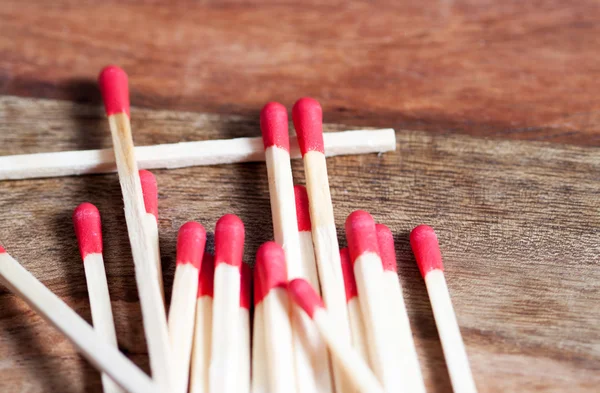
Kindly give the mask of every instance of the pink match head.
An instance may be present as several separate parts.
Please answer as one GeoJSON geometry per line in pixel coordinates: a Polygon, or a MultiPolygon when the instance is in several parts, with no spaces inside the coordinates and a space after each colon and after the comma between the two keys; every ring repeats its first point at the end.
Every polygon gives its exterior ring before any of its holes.
{"type": "Polygon", "coordinates": [[[228,214],[223,216],[217,221],[215,229],[215,267],[221,263],[225,263],[237,267],[241,267],[244,245],[245,236],[244,225],[240,218],[232,214],[228,214]]]}
{"type": "Polygon", "coordinates": [[[124,70],[114,65],[109,65],[102,70],[99,76],[98,80],[107,116],[122,113],[126,113],[129,117],[130,113],[129,90],[128,85],[128,77],[124,70]]]}
{"type": "Polygon", "coordinates": [[[294,187],[296,210],[298,226],[298,231],[311,231],[311,223],[309,207],[309,201],[307,191],[305,187],[300,185],[295,185],[294,187]]]}
{"type": "Polygon", "coordinates": [[[5,253],[6,253],[6,251],[2,245],[0,245],[0,254],[5,253]]]}
{"type": "Polygon", "coordinates": [[[423,277],[425,277],[427,273],[433,270],[439,270],[443,271],[443,267],[442,258],[437,237],[433,229],[426,225],[419,225],[412,230],[410,234],[410,243],[418,266],[423,277]]]}
{"type": "Polygon", "coordinates": [[[213,297],[214,289],[214,259],[212,255],[208,253],[204,253],[203,259],[200,267],[199,276],[198,290],[197,295],[198,298],[205,296],[213,297]]]}
{"type": "Polygon", "coordinates": [[[75,209],[72,217],[80,252],[82,259],[85,259],[88,254],[102,254],[102,238],[100,214],[98,210],[92,203],[84,202],[75,209]]]}
{"type": "Polygon", "coordinates": [[[158,197],[157,182],[155,177],[150,171],[144,170],[140,170],[139,173],[146,212],[152,214],[158,221],[158,197]]]}
{"type": "Polygon", "coordinates": [[[309,282],[304,279],[299,278],[291,281],[288,285],[288,290],[293,301],[299,306],[308,314],[310,318],[314,318],[314,313],[319,309],[324,309],[324,304],[321,298],[309,282]]]}
{"type": "Polygon", "coordinates": [[[288,121],[287,110],[281,103],[271,102],[265,105],[262,110],[260,116],[260,122],[263,140],[265,149],[272,146],[276,146],[290,152],[289,142],[288,121]]]}
{"type": "Polygon", "coordinates": [[[319,103],[314,99],[306,97],[298,100],[295,104],[292,111],[293,122],[295,127],[300,149],[303,156],[310,151],[316,151],[324,153],[324,146],[322,126],[322,109],[319,103]]]}
{"type": "Polygon", "coordinates": [[[252,271],[249,265],[245,263],[242,263],[241,268],[240,296],[240,307],[242,308],[249,309],[250,307],[251,298],[252,276],[252,271]]]}
{"type": "Polygon", "coordinates": [[[287,284],[287,270],[284,250],[276,242],[266,242],[260,246],[257,252],[255,268],[258,274],[262,294],[258,294],[260,298],[264,298],[273,288],[285,288],[287,284]]]}
{"type": "Polygon", "coordinates": [[[176,263],[178,264],[190,264],[199,269],[201,266],[206,240],[206,233],[204,227],[199,223],[191,221],[182,225],[179,230],[177,240],[176,263]]]}
{"type": "Polygon", "coordinates": [[[376,224],[376,230],[379,250],[384,270],[389,271],[397,272],[396,254],[395,251],[393,235],[390,229],[386,226],[382,224],[376,224]]]}
{"type": "Polygon", "coordinates": [[[355,262],[358,257],[368,252],[379,253],[375,224],[373,217],[365,211],[357,210],[349,215],[345,223],[345,229],[349,252],[352,262],[355,262]]]}
{"type": "Polygon", "coordinates": [[[340,250],[340,257],[345,289],[347,302],[349,301],[357,296],[358,294],[357,286],[354,274],[352,261],[351,261],[348,248],[344,248],[340,250]]]}

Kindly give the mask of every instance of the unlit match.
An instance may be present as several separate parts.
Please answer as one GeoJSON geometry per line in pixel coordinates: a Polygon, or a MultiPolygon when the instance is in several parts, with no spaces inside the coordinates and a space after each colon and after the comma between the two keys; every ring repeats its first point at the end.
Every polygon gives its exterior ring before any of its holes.
{"type": "Polygon", "coordinates": [[[264,328],[264,312],[262,302],[264,294],[256,267],[253,272],[254,313],[253,317],[252,342],[251,377],[251,389],[252,393],[271,393],[268,377],[268,370],[266,350],[266,338],[264,328]]]}
{"type": "Polygon", "coordinates": [[[239,309],[239,335],[240,339],[239,352],[239,378],[238,393],[250,393],[251,385],[251,368],[250,325],[250,309],[252,278],[252,272],[250,267],[247,263],[242,263],[241,270],[240,298],[239,309]]]}

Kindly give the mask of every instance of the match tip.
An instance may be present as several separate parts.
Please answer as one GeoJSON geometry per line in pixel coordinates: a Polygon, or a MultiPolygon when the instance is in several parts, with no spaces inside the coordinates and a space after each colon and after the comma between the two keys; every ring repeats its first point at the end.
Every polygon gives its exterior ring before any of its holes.
{"type": "Polygon", "coordinates": [[[245,234],[244,225],[240,218],[233,214],[228,214],[223,216],[217,221],[215,229],[215,265],[225,263],[234,266],[241,267],[244,246],[245,234]]]}
{"type": "Polygon", "coordinates": [[[443,267],[442,258],[437,237],[433,229],[426,225],[419,225],[412,230],[410,234],[410,243],[419,269],[423,277],[425,277],[427,273],[433,270],[439,270],[443,271],[443,267]]]}
{"type": "Polygon", "coordinates": [[[0,254],[5,253],[6,253],[6,251],[2,245],[0,243],[0,254]]]}
{"type": "Polygon", "coordinates": [[[323,309],[325,307],[321,298],[309,282],[304,279],[298,278],[289,282],[288,286],[288,290],[293,301],[299,306],[308,314],[310,318],[313,318],[315,312],[319,309],[323,309]]]}
{"type": "Polygon", "coordinates": [[[256,263],[255,268],[258,274],[260,283],[260,287],[262,294],[258,296],[263,299],[273,288],[284,287],[287,285],[287,271],[284,251],[281,246],[274,242],[266,242],[259,247],[256,256],[256,263]]]}
{"type": "Polygon", "coordinates": [[[255,266],[253,270],[253,289],[254,305],[255,307],[262,301],[264,296],[264,292],[262,291],[262,287],[260,284],[260,278],[258,274],[258,271],[255,266]]]}
{"type": "Polygon", "coordinates": [[[305,186],[299,185],[295,185],[294,188],[297,219],[298,227],[298,231],[311,231],[311,223],[309,207],[309,201],[307,191],[305,186]]]}
{"type": "Polygon", "coordinates": [[[242,263],[241,270],[240,295],[240,307],[244,308],[249,310],[251,301],[252,274],[252,270],[247,263],[242,263]]]}
{"type": "Polygon", "coordinates": [[[102,253],[102,243],[101,220],[99,211],[92,203],[84,202],[75,209],[72,218],[81,256],[83,260],[89,254],[102,253]]]}
{"type": "Polygon", "coordinates": [[[204,228],[201,224],[191,221],[182,225],[179,230],[177,239],[176,260],[176,264],[190,264],[199,269],[202,261],[206,240],[206,233],[204,228]]]}
{"type": "Polygon", "coordinates": [[[379,254],[374,218],[367,211],[358,210],[349,215],[345,223],[345,229],[348,245],[350,257],[353,262],[362,255],[367,252],[371,252],[379,254]]]}
{"type": "Polygon", "coordinates": [[[204,253],[199,273],[199,277],[197,297],[199,298],[205,296],[213,297],[214,291],[214,257],[208,253],[204,253]]]}
{"type": "Polygon", "coordinates": [[[288,119],[286,108],[282,104],[275,102],[268,102],[263,108],[260,115],[260,122],[264,146],[265,149],[272,146],[276,146],[290,152],[289,142],[288,119]]]}
{"type": "Polygon", "coordinates": [[[130,112],[130,108],[128,82],[128,77],[124,70],[117,66],[113,65],[109,65],[103,69],[100,73],[98,80],[107,116],[120,113],[125,113],[129,116],[130,112]]]}
{"type": "Polygon", "coordinates": [[[140,170],[139,173],[146,212],[152,214],[158,221],[158,193],[156,177],[155,178],[154,174],[147,170],[140,170]]]}
{"type": "Polygon", "coordinates": [[[322,109],[319,103],[314,99],[306,97],[298,100],[295,104],[292,111],[293,121],[298,139],[299,146],[302,154],[303,155],[310,151],[316,151],[324,153],[324,147],[322,125],[322,109]]]}
{"type": "Polygon", "coordinates": [[[357,285],[354,274],[352,261],[351,261],[348,248],[344,248],[340,250],[340,257],[343,277],[346,294],[346,300],[349,301],[358,295],[357,285]]]}
{"type": "Polygon", "coordinates": [[[393,235],[390,229],[386,226],[382,224],[376,224],[376,229],[378,244],[380,255],[382,261],[383,269],[386,271],[390,271],[397,272],[396,254],[395,251],[393,235]]]}

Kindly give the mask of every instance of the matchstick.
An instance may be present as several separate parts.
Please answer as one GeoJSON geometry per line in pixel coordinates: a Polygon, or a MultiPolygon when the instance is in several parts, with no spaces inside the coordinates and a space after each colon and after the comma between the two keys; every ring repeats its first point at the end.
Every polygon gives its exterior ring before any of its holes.
{"type": "Polygon", "coordinates": [[[300,241],[300,253],[302,261],[306,274],[306,278],[315,289],[320,293],[320,289],[314,248],[313,244],[308,195],[305,187],[301,185],[294,185],[295,201],[298,229],[300,241]]]}
{"type": "Polygon", "coordinates": [[[269,382],[266,349],[266,339],[264,329],[264,313],[262,301],[264,296],[264,292],[261,286],[260,278],[255,267],[253,271],[254,308],[252,336],[251,376],[251,389],[252,393],[271,393],[269,382]]]}
{"type": "Polygon", "coordinates": [[[228,214],[219,219],[215,228],[215,263],[213,308],[212,341],[211,358],[209,370],[209,387],[210,393],[236,393],[239,385],[239,345],[240,341],[239,332],[239,311],[241,276],[240,272],[244,245],[244,225],[238,217],[232,214],[228,214]]]}
{"type": "MultiPolygon", "coordinates": [[[[83,261],[94,330],[114,347],[118,348],[109,292],[102,253],[103,249],[100,212],[93,204],[85,202],[81,204],[73,212],[73,222],[81,256],[83,261]]],[[[108,393],[119,393],[123,391],[107,374],[103,373],[102,377],[103,392],[108,393]]]]}
{"type": "Polygon", "coordinates": [[[388,310],[392,328],[394,332],[391,337],[395,342],[395,353],[399,360],[400,366],[397,371],[404,387],[407,392],[425,393],[425,387],[414,342],[409,320],[397,271],[397,266],[393,235],[387,226],[380,224],[376,224],[376,231],[379,250],[383,268],[383,285],[385,296],[387,300],[388,310]]]}
{"type": "Polygon", "coordinates": [[[111,343],[100,332],[96,331],[74,311],[8,254],[0,244],[0,282],[22,299],[36,312],[63,334],[96,369],[106,374],[121,387],[130,393],[165,393],[144,373],[128,359],[111,343]]]}
{"type": "Polygon", "coordinates": [[[403,384],[399,377],[399,362],[395,352],[393,335],[395,332],[391,329],[386,294],[383,287],[383,268],[379,253],[375,224],[370,214],[364,211],[357,210],[349,215],[345,224],[345,232],[358,290],[358,296],[367,336],[367,345],[371,367],[387,392],[403,392],[403,384]]]}
{"type": "MultiPolygon", "coordinates": [[[[286,108],[278,103],[271,102],[265,105],[261,113],[260,119],[265,151],[273,226],[275,242],[284,248],[288,276],[288,280],[299,277],[306,278],[316,275],[316,262],[303,258],[301,251],[293,181],[289,150],[288,118],[286,108]],[[307,266],[305,262],[313,264],[307,266]]],[[[296,306],[292,306],[291,317],[296,371],[298,390],[304,392],[326,393],[332,391],[332,383],[326,346],[321,340],[312,323],[296,306]]]]}
{"type": "Polygon", "coordinates": [[[335,323],[329,314],[325,309],[325,305],[313,287],[305,279],[295,279],[288,283],[288,290],[293,301],[301,307],[309,316],[312,319],[336,360],[341,366],[354,387],[363,393],[384,393],[383,388],[363,358],[352,347],[346,340],[339,336],[335,323]]]}
{"type": "Polygon", "coordinates": [[[294,346],[292,328],[290,318],[290,304],[286,290],[287,278],[285,254],[282,248],[276,242],[267,242],[260,246],[257,252],[255,268],[259,277],[262,294],[258,295],[262,300],[264,327],[264,332],[266,343],[266,363],[268,367],[268,374],[270,391],[274,393],[286,392],[293,393],[298,392],[294,362],[294,346]]]}
{"type": "Polygon", "coordinates": [[[146,213],[145,218],[145,225],[147,226],[147,230],[151,237],[151,242],[153,246],[154,262],[156,266],[160,289],[163,301],[165,301],[164,287],[163,280],[161,258],[159,245],[158,222],[158,197],[157,182],[155,176],[149,171],[140,169],[139,174],[146,213]]]}
{"type": "Polygon", "coordinates": [[[199,277],[206,239],[206,233],[204,227],[196,222],[187,222],[181,226],[178,233],[177,244],[176,267],[168,319],[168,325],[170,338],[172,359],[172,391],[176,393],[188,393],[190,362],[194,333],[194,327],[197,299],[199,277]]]}
{"type": "Polygon", "coordinates": [[[436,324],[439,334],[454,393],[476,393],[477,391],[473,378],[468,359],[444,275],[442,259],[437,237],[433,229],[426,225],[419,225],[411,231],[410,238],[411,247],[420,271],[425,281],[436,324]]]}
{"type": "Polygon", "coordinates": [[[239,309],[239,335],[240,339],[239,352],[240,361],[239,370],[239,380],[238,393],[250,393],[251,383],[251,359],[250,336],[250,309],[252,278],[252,272],[250,267],[247,263],[242,263],[241,270],[240,298],[239,309]]]}
{"type": "MultiPolygon", "coordinates": [[[[146,169],[165,169],[249,162],[265,161],[262,137],[242,138],[186,142],[135,147],[135,152],[139,168],[146,169]]],[[[0,156],[0,180],[42,178],[117,172],[113,149],[96,150],[70,151],[4,156],[0,156]]],[[[378,130],[360,130],[324,133],[324,142],[327,156],[381,153],[395,150],[396,144],[395,133],[393,129],[382,129],[378,130]]],[[[301,158],[296,137],[290,139],[290,154],[293,159],[301,158]]]]}
{"type": "MultiPolygon", "coordinates": [[[[351,337],[346,305],[344,285],[340,262],[338,241],[328,180],[322,128],[322,110],[318,102],[310,98],[302,98],[294,105],[292,113],[300,149],[302,153],[306,179],[313,240],[321,288],[325,302],[335,324],[336,330],[341,339],[351,343],[351,337]]],[[[333,372],[336,388],[341,391],[346,391],[346,383],[334,361],[333,366],[333,372]]]]}
{"type": "Polygon", "coordinates": [[[352,344],[357,352],[366,363],[369,363],[369,358],[366,340],[366,335],[363,317],[358,298],[358,292],[351,259],[349,253],[348,248],[344,248],[340,250],[340,257],[345,286],[348,312],[352,337],[352,344]]]}
{"type": "Polygon", "coordinates": [[[146,212],[135,155],[130,125],[128,83],[127,75],[123,70],[115,66],[108,66],[101,71],[99,78],[99,84],[109,122],[124,204],[126,220],[135,268],[136,279],[142,312],[144,329],[147,343],[153,379],[163,392],[171,392],[171,357],[166,315],[156,271],[152,239],[145,223],[146,212]]]}
{"type": "Polygon", "coordinates": [[[212,337],[212,319],[214,279],[214,259],[212,255],[205,253],[200,267],[197,299],[193,349],[191,368],[190,389],[190,393],[207,393],[209,390],[209,368],[211,355],[212,337]]]}

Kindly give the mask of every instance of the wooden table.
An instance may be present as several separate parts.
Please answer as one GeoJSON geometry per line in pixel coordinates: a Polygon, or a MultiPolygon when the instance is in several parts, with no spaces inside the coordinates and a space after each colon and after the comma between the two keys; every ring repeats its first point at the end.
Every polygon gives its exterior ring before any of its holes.
{"type": "MultiPolygon", "coordinates": [[[[99,69],[109,63],[121,64],[130,74],[135,142],[140,145],[202,139],[258,135],[257,114],[266,101],[277,100],[290,107],[298,97],[309,94],[322,102],[326,122],[397,129],[397,153],[329,159],[330,175],[338,229],[348,213],[357,208],[370,209],[376,219],[389,225],[396,236],[401,279],[429,392],[445,392],[451,390],[430,308],[408,244],[408,230],[423,221],[437,228],[447,268],[447,278],[480,392],[595,392],[600,383],[600,99],[600,6],[594,1],[477,2],[447,1],[419,5],[412,1],[307,3],[281,2],[124,2],[28,1],[4,0],[0,9],[0,96],[0,139],[0,155],[111,146],[95,82],[99,69]]],[[[91,320],[84,278],[70,221],[72,209],[85,199],[97,204],[103,215],[107,268],[120,348],[147,371],[147,357],[117,178],[114,174],[73,178],[0,182],[0,242],[31,271],[85,318],[91,320]]],[[[160,239],[168,294],[172,283],[176,230],[186,220],[197,219],[211,231],[219,216],[230,211],[241,216],[248,228],[246,259],[251,260],[260,243],[272,238],[264,164],[237,165],[156,171],[160,190],[160,239]]],[[[0,392],[101,392],[99,375],[73,350],[72,346],[7,290],[0,287],[0,392]]],[[[300,164],[293,165],[298,182],[304,182],[300,164]]]]}

